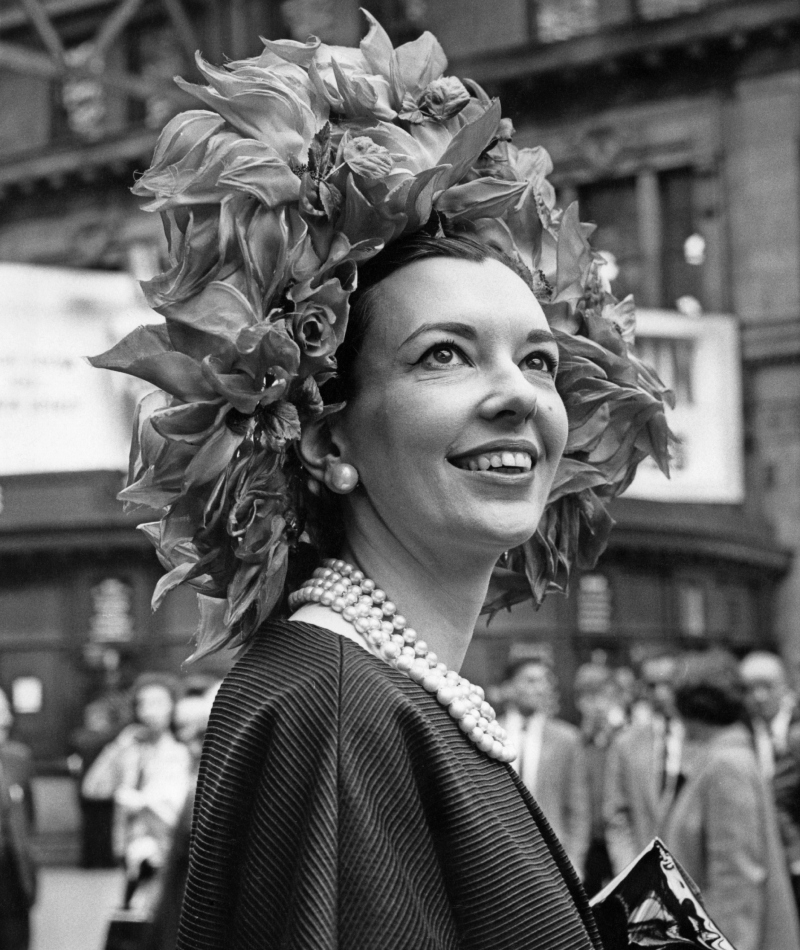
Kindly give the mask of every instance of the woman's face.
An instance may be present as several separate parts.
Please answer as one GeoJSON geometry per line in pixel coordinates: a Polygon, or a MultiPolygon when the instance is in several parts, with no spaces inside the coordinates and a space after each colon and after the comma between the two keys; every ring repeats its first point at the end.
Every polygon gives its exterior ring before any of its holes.
{"type": "Polygon", "coordinates": [[[356,394],[332,429],[343,460],[357,467],[362,488],[345,498],[351,515],[366,533],[376,520],[411,551],[480,550],[497,554],[528,539],[537,528],[567,437],[567,415],[554,383],[558,351],[542,310],[524,281],[503,264],[491,259],[481,263],[450,259],[430,259],[410,264],[380,283],[373,299],[373,317],[355,367],[356,394]]]}

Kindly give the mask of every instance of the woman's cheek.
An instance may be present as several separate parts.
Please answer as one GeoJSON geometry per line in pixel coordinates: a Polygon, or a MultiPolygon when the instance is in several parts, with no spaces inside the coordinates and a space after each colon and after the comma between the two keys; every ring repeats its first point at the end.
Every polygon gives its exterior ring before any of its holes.
{"type": "Polygon", "coordinates": [[[548,394],[547,398],[540,399],[537,419],[548,457],[558,460],[563,453],[568,439],[569,425],[566,409],[562,400],[553,388],[548,394]]]}

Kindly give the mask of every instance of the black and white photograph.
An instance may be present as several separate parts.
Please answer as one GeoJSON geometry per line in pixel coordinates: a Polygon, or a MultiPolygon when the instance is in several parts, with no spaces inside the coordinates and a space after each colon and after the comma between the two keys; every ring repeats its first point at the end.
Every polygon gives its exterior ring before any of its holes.
{"type": "Polygon", "coordinates": [[[800,4],[795,0],[0,0],[0,950],[800,950],[800,4]]]}

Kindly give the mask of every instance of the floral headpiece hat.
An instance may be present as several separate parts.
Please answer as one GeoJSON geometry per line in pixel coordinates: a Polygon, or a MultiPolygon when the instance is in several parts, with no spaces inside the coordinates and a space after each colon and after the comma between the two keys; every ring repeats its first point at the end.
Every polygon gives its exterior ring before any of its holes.
{"type": "Polygon", "coordinates": [[[341,407],[325,407],[318,387],[335,372],[335,353],[346,332],[349,295],[356,286],[358,266],[400,235],[437,223],[468,223],[481,237],[527,266],[562,352],[557,387],[569,411],[569,440],[542,520],[534,537],[498,564],[486,609],[496,610],[532,596],[539,604],[548,589],[566,589],[571,565],[592,566],[604,548],[612,522],[603,503],[627,488],[640,461],[649,455],[667,472],[668,440],[662,384],[630,351],[634,319],[632,299],[616,302],[599,279],[600,256],[591,250],[574,204],[561,213],[546,177],[553,167],[543,148],[516,149],[511,124],[478,85],[443,75],[448,62],[431,33],[397,48],[368,12],[369,30],[357,49],[288,41],[266,41],[261,56],[217,68],[196,57],[207,86],[176,81],[208,108],[178,114],[162,131],[150,168],[133,187],[163,219],[171,258],[167,271],[142,285],[148,301],[166,323],[140,327],[91,364],[140,377],[159,388],[141,400],[134,425],[128,484],[119,496],[129,505],[161,509],[161,520],[142,525],[167,570],[154,591],[154,609],[175,586],[186,582],[197,590],[201,615],[194,658],[247,640],[282,600],[291,553],[306,543],[300,471],[294,449],[304,423],[341,407]]]}

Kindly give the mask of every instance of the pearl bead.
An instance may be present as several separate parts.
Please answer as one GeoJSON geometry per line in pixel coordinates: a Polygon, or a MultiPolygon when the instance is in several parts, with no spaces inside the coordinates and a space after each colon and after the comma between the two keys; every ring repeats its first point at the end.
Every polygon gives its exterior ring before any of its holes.
{"type": "Polygon", "coordinates": [[[489,749],[491,755],[496,758],[500,758],[503,750],[503,744],[496,739],[493,739],[492,746],[490,750],[489,749]]]}
{"type": "Polygon", "coordinates": [[[360,633],[366,633],[369,629],[369,624],[366,618],[362,616],[358,616],[355,620],[353,624],[356,630],[360,633]]]}
{"type": "Polygon", "coordinates": [[[368,593],[372,593],[374,590],[376,585],[371,579],[365,578],[361,583],[362,590],[368,593]]]}
{"type": "Polygon", "coordinates": [[[471,740],[477,744],[483,739],[485,734],[480,728],[476,726],[469,734],[471,740]]]}
{"type": "Polygon", "coordinates": [[[401,615],[395,614],[392,620],[394,626],[396,630],[403,630],[406,626],[406,619],[401,615]]]}
{"type": "Polygon", "coordinates": [[[421,640],[418,640],[415,645],[415,651],[418,656],[423,656],[427,654],[428,650],[426,642],[421,640]]]}
{"type": "Polygon", "coordinates": [[[385,621],[381,621],[381,629],[385,632],[387,636],[392,636],[394,628],[393,628],[392,624],[384,620],[385,621]]]}
{"type": "Polygon", "coordinates": [[[407,628],[402,632],[403,639],[406,644],[412,645],[416,640],[417,636],[416,631],[411,628],[407,628]]]}
{"type": "Polygon", "coordinates": [[[350,593],[356,597],[356,599],[360,598],[362,594],[362,591],[359,585],[354,585],[349,589],[349,593],[350,593]]]}
{"type": "Polygon", "coordinates": [[[489,734],[484,734],[477,744],[481,750],[488,753],[491,749],[492,750],[496,741],[489,734]]]}
{"type": "Polygon", "coordinates": [[[338,613],[342,613],[346,606],[345,598],[339,597],[335,597],[331,605],[332,609],[338,613]]]}
{"type": "Polygon", "coordinates": [[[374,603],[378,605],[382,605],[386,599],[386,595],[384,591],[377,588],[372,591],[372,598],[374,603]]]}
{"type": "Polygon", "coordinates": [[[350,578],[354,584],[360,584],[363,579],[364,581],[364,574],[359,570],[353,570],[350,574],[350,578]]]}
{"type": "Polygon", "coordinates": [[[422,683],[423,687],[429,692],[433,693],[437,691],[441,682],[441,676],[438,672],[429,670],[423,678],[422,683]]]}
{"type": "Polygon", "coordinates": [[[396,659],[400,654],[400,648],[392,641],[383,643],[381,650],[383,656],[387,659],[396,659]]]}
{"type": "Polygon", "coordinates": [[[413,662],[410,670],[409,671],[409,675],[414,681],[421,684],[425,676],[425,670],[421,669],[419,665],[415,662],[413,662]]]}
{"type": "Polygon", "coordinates": [[[357,614],[355,609],[352,605],[348,605],[343,609],[342,614],[343,618],[349,622],[353,622],[357,618],[357,614]]]}
{"type": "Polygon", "coordinates": [[[443,662],[439,662],[437,665],[437,669],[444,674],[445,676],[448,671],[446,666],[443,662]]]}
{"type": "Polygon", "coordinates": [[[495,717],[494,711],[489,703],[482,701],[480,707],[481,715],[488,719],[494,719],[495,717]]]}
{"type": "Polygon", "coordinates": [[[415,653],[413,647],[407,646],[402,647],[402,654],[408,656],[413,660],[415,657],[415,653]]]}
{"type": "Polygon", "coordinates": [[[402,672],[407,673],[410,671],[413,664],[413,660],[410,656],[401,654],[396,661],[396,668],[402,672]]]}
{"type": "Polygon", "coordinates": [[[320,603],[325,606],[332,606],[333,602],[335,598],[330,590],[326,590],[320,597],[320,603]]]}
{"type": "Polygon", "coordinates": [[[449,705],[456,697],[455,689],[448,685],[440,685],[437,691],[437,700],[444,705],[449,705]]]}
{"type": "Polygon", "coordinates": [[[477,721],[475,717],[468,713],[459,722],[459,728],[467,734],[471,733],[477,726],[477,721]]]}
{"type": "Polygon", "coordinates": [[[393,615],[396,611],[396,607],[394,603],[388,600],[386,600],[382,605],[383,612],[385,616],[389,617],[393,615]]]}
{"type": "Polygon", "coordinates": [[[369,642],[375,646],[379,646],[384,642],[384,637],[381,631],[377,630],[371,630],[368,634],[368,638],[369,642]]]}
{"type": "Polygon", "coordinates": [[[499,740],[501,738],[502,728],[496,720],[490,722],[486,730],[495,738],[499,740]]]}
{"type": "Polygon", "coordinates": [[[438,657],[433,651],[429,651],[427,655],[427,660],[430,666],[437,669],[439,665],[438,661],[438,657]]]}
{"type": "Polygon", "coordinates": [[[354,605],[358,602],[358,597],[351,592],[348,592],[345,596],[345,600],[348,605],[354,605]]]}
{"type": "Polygon", "coordinates": [[[456,671],[448,670],[446,677],[447,682],[455,686],[458,686],[460,678],[459,674],[456,671]]]}
{"type": "Polygon", "coordinates": [[[381,609],[377,607],[373,606],[369,608],[369,614],[380,621],[383,616],[381,609]]]}
{"type": "Polygon", "coordinates": [[[489,722],[486,718],[482,716],[478,718],[477,726],[485,731],[488,730],[489,722]]]}
{"type": "Polygon", "coordinates": [[[451,716],[456,719],[460,719],[467,713],[469,708],[467,703],[462,698],[456,698],[449,704],[448,709],[451,716]]]}
{"type": "Polygon", "coordinates": [[[348,591],[347,585],[340,583],[335,583],[331,588],[332,593],[333,593],[337,596],[343,596],[348,591]]]}
{"type": "Polygon", "coordinates": [[[321,572],[320,576],[325,579],[330,578],[334,572],[331,568],[324,568],[321,572]]]}

